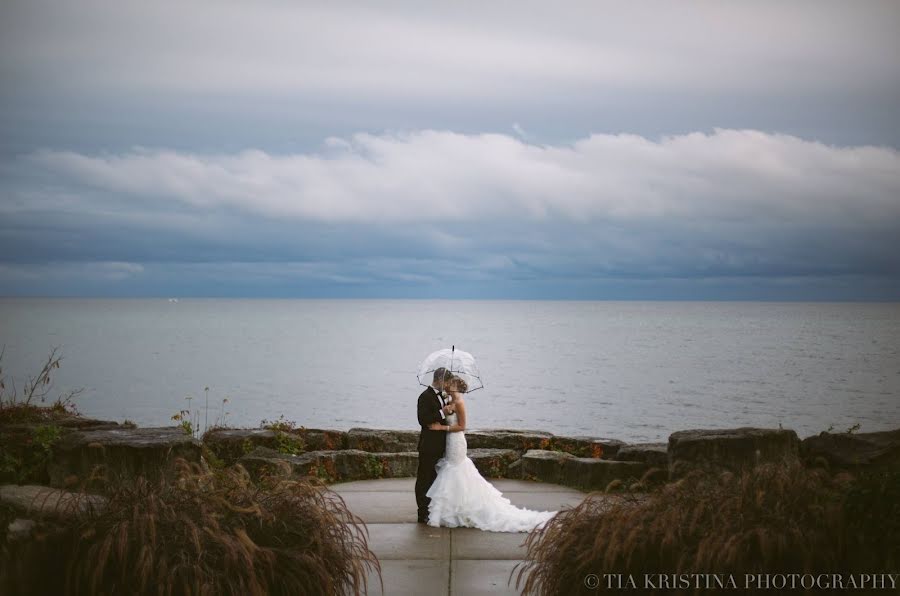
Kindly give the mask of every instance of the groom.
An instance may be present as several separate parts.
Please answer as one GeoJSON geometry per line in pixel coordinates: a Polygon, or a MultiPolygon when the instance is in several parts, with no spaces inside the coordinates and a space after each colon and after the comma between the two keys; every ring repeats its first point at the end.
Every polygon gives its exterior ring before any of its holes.
{"type": "Polygon", "coordinates": [[[449,380],[449,372],[444,368],[439,368],[434,371],[432,384],[423,391],[418,398],[417,413],[421,430],[418,442],[418,465],[415,492],[418,511],[418,523],[427,523],[430,498],[425,495],[437,476],[435,467],[438,460],[444,456],[447,432],[432,430],[428,428],[430,424],[437,422],[445,424],[448,407],[439,393],[444,387],[445,380],[449,380]]]}

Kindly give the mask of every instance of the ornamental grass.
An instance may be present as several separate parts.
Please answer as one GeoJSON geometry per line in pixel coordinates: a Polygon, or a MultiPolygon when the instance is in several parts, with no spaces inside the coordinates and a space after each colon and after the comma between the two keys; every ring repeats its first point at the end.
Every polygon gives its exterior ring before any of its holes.
{"type": "Polygon", "coordinates": [[[368,547],[366,525],[349,511],[341,497],[314,480],[264,479],[255,483],[240,465],[210,472],[180,459],[175,479],[152,484],[141,478],[108,486],[104,493],[108,500],[104,507],[81,507],[70,501],[68,512],[59,512],[64,522],[41,522],[29,538],[4,542],[0,560],[0,594],[61,594],[74,595],[127,594],[235,596],[365,594],[370,570],[380,576],[380,564],[368,547]]]}
{"type": "Polygon", "coordinates": [[[726,472],[716,475],[692,474],[638,499],[594,493],[577,507],[561,512],[540,530],[527,536],[527,559],[513,571],[516,586],[525,593],[543,595],[617,593],[682,594],[709,593],[709,588],[646,589],[642,582],[646,574],[731,574],[743,582],[747,574],[896,573],[900,570],[900,472],[831,473],[824,467],[808,469],[799,464],[768,464],[737,474],[726,472]],[[637,578],[639,590],[623,590],[608,579],[617,575],[637,578]],[[585,581],[591,573],[600,581],[585,581]]]}

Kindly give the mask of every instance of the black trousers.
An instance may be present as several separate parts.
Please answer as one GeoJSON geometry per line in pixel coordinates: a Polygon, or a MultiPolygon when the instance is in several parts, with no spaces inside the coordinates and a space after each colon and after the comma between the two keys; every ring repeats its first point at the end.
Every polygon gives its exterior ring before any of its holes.
{"type": "Polygon", "coordinates": [[[437,474],[435,467],[437,462],[443,455],[439,453],[422,453],[420,452],[418,456],[418,464],[415,491],[418,513],[418,519],[423,519],[427,520],[429,506],[431,499],[425,495],[436,478],[437,474]]]}

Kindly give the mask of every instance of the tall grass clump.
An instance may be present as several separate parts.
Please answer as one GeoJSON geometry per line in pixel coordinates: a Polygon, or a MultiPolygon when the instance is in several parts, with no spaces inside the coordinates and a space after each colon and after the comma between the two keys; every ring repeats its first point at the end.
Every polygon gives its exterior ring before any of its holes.
{"type": "Polygon", "coordinates": [[[660,589],[661,581],[648,589],[643,582],[647,575],[717,574],[735,577],[741,589],[748,574],[891,573],[900,568],[900,473],[882,472],[852,476],[846,472],[833,475],[823,469],[806,469],[799,464],[765,465],[739,474],[704,475],[696,472],[649,495],[645,500],[610,500],[607,495],[593,494],[577,507],[563,512],[527,538],[527,560],[517,568],[516,585],[526,593],[547,595],[613,593],[621,590],[606,580],[586,586],[586,578],[590,573],[599,578],[634,576],[639,588],[625,591],[654,594],[693,594],[710,591],[706,585],[660,589]]]}
{"type": "Polygon", "coordinates": [[[152,484],[142,479],[108,488],[105,507],[69,511],[66,524],[42,525],[29,539],[6,543],[6,552],[0,553],[0,594],[47,594],[262,595],[318,595],[367,592],[367,570],[381,571],[377,560],[368,547],[366,526],[348,510],[339,495],[312,481],[267,479],[255,484],[241,466],[206,473],[199,466],[179,460],[177,480],[152,484]]]}
{"type": "Polygon", "coordinates": [[[49,423],[58,419],[79,415],[74,401],[83,390],[79,389],[65,392],[48,402],[48,398],[53,388],[53,370],[59,369],[62,358],[58,348],[53,348],[42,364],[37,374],[26,376],[20,388],[16,384],[14,378],[4,372],[3,360],[5,355],[5,346],[0,351],[0,424],[49,423]]]}

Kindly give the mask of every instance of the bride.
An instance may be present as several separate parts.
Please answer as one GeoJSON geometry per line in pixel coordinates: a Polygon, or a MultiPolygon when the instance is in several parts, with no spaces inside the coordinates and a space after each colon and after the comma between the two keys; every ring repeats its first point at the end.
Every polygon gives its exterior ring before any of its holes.
{"type": "Polygon", "coordinates": [[[462,395],[468,390],[464,379],[452,376],[444,386],[452,398],[453,412],[447,416],[448,426],[437,423],[430,425],[430,430],[447,430],[445,455],[436,464],[437,476],[427,493],[430,500],[427,523],[431,526],[470,527],[497,532],[527,532],[541,527],[558,512],[554,511],[536,511],[516,507],[479,473],[471,459],[467,457],[467,445],[464,432],[466,425],[466,409],[462,395]]]}

